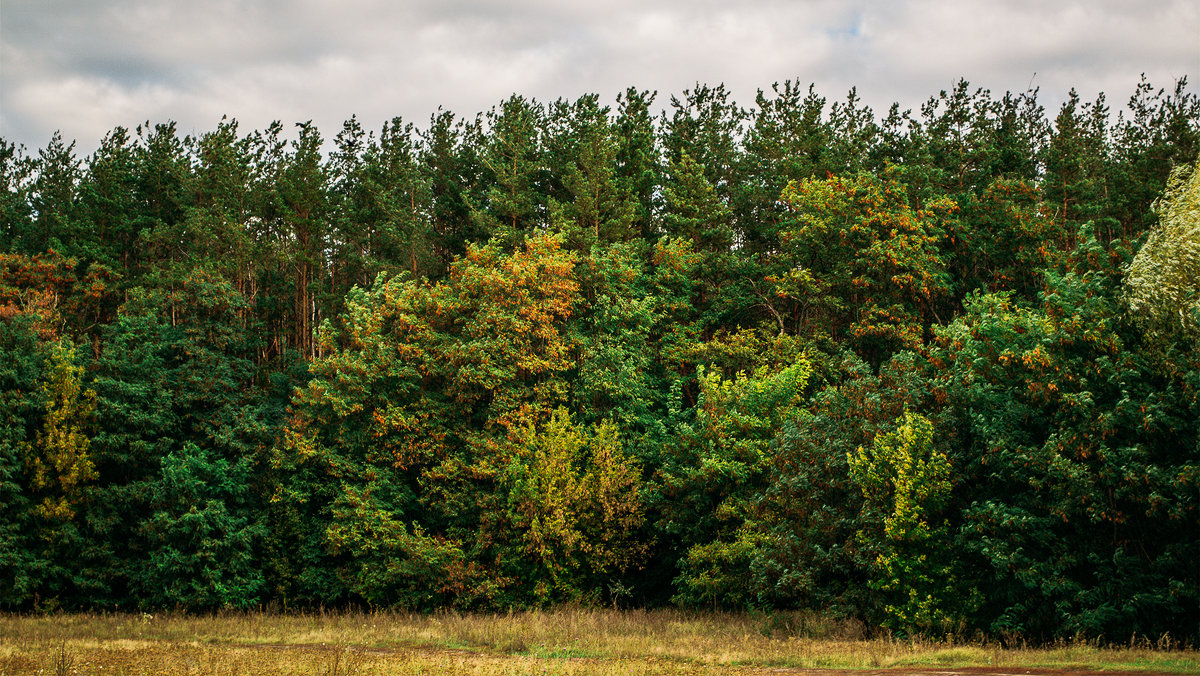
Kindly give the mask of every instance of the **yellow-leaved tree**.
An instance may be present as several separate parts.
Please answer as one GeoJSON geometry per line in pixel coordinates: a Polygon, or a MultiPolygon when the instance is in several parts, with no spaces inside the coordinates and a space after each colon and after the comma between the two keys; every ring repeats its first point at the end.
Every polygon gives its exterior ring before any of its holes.
{"type": "Polygon", "coordinates": [[[74,518],[82,486],[96,475],[88,450],[90,442],[87,432],[95,406],[96,392],[83,386],[83,367],[76,363],[76,349],[66,339],[50,344],[46,373],[37,390],[45,406],[45,419],[33,443],[27,447],[27,461],[30,472],[30,487],[40,499],[36,508],[37,515],[52,523],[69,521],[74,518]]]}
{"type": "Polygon", "coordinates": [[[641,470],[635,461],[624,454],[616,425],[607,421],[591,427],[574,424],[567,410],[559,407],[541,427],[530,426],[525,430],[523,451],[513,457],[507,472],[509,516],[522,536],[526,557],[538,570],[527,577],[538,580],[532,593],[540,603],[568,600],[596,601],[603,580],[636,566],[646,553],[647,545],[637,537],[645,518],[641,495],[641,470]]]}
{"type": "Polygon", "coordinates": [[[1160,221],[1151,231],[1148,239],[1129,266],[1125,282],[1127,299],[1133,311],[1161,325],[1172,326],[1194,334],[1200,332],[1200,161],[1194,166],[1180,166],[1173,171],[1163,195],[1154,205],[1160,221]]]}
{"type": "Polygon", "coordinates": [[[946,528],[935,520],[950,494],[950,460],[934,446],[934,427],[926,417],[906,411],[900,424],[893,432],[878,435],[869,449],[861,448],[847,456],[851,477],[859,486],[865,499],[864,510],[871,512],[865,522],[882,524],[882,533],[859,532],[860,544],[877,550],[871,587],[884,593],[883,626],[902,633],[952,631],[957,623],[956,612],[964,600],[956,589],[951,567],[938,559],[949,543],[946,528]]]}

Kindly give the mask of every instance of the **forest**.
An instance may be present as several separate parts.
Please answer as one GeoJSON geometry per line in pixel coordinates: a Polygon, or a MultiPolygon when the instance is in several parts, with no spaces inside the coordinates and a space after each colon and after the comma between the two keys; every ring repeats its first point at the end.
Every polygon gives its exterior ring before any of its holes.
{"type": "Polygon", "coordinates": [[[1042,642],[1064,637],[1200,639],[1200,98],[1182,79],[1163,89],[1143,79],[1121,106],[1071,93],[1048,112],[1034,90],[998,95],[962,80],[918,108],[877,114],[853,91],[833,101],[793,80],[772,86],[744,108],[724,86],[701,85],[673,96],[629,88],[608,105],[596,94],[546,103],[516,95],[471,118],[438,109],[423,127],[395,118],[375,132],[352,118],[330,138],[309,123],[245,131],[232,118],[191,136],[169,122],[113,129],[86,158],[58,134],[36,153],[0,139],[0,609],[12,611],[359,607],[474,610],[582,606],[819,610],[900,635],[975,635],[1042,642]]]}

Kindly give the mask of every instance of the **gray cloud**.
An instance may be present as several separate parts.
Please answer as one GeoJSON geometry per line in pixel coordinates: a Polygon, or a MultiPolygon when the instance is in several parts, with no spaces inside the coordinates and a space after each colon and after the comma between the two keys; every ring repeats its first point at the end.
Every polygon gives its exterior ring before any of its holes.
{"type": "Polygon", "coordinates": [[[177,0],[6,0],[0,8],[0,135],[33,148],[42,147],[56,128],[87,152],[114,126],[173,119],[186,134],[211,129],[223,114],[238,118],[247,130],[274,121],[314,120],[329,137],[351,113],[373,128],[396,114],[422,124],[439,105],[466,115],[487,109],[513,92],[548,100],[594,92],[609,100],[628,86],[677,93],[697,82],[726,83],[740,102],[750,105],[756,90],[788,78],[815,83],[823,95],[836,100],[852,85],[877,110],[897,101],[910,108],[962,77],[996,91],[1024,89],[1033,76],[1049,108],[1073,86],[1086,98],[1106,90],[1112,103],[1124,102],[1143,71],[1159,87],[1200,67],[1200,6],[1192,0],[1092,0],[1085,2],[902,0],[887,3],[864,0],[757,0],[735,3],[700,0],[581,2],[460,0],[405,2],[385,0],[210,0],[200,3],[177,0]]]}

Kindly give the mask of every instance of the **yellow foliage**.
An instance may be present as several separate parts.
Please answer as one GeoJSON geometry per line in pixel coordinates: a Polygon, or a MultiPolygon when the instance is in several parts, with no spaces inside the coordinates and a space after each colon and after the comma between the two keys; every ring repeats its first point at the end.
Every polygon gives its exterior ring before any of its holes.
{"type": "Polygon", "coordinates": [[[573,424],[566,409],[558,409],[540,429],[526,428],[526,452],[511,465],[509,473],[513,486],[510,496],[510,513],[524,532],[525,550],[542,563],[558,590],[572,597],[581,593],[580,585],[589,575],[629,569],[640,560],[647,546],[635,539],[635,532],[646,520],[641,498],[640,468],[623,451],[615,424],[606,421],[590,429],[573,424]]]}
{"type": "Polygon", "coordinates": [[[31,471],[31,488],[45,495],[36,509],[40,516],[50,520],[65,521],[73,518],[78,488],[95,476],[94,466],[88,452],[90,441],[87,432],[95,407],[96,393],[82,385],[83,367],[75,363],[76,349],[66,340],[50,344],[47,375],[38,388],[40,398],[45,402],[46,412],[43,424],[33,445],[27,448],[27,461],[31,471]]]}

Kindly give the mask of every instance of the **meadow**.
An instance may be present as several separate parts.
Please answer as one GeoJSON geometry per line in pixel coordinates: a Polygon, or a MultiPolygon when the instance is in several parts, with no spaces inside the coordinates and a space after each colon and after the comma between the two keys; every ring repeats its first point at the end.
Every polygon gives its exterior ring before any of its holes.
{"type": "Polygon", "coordinates": [[[936,672],[1005,673],[1095,672],[1200,673],[1200,653],[1165,636],[1116,645],[1080,641],[1037,647],[990,642],[873,637],[858,623],[802,613],[768,614],[562,608],[497,614],[365,612],[174,614],[61,614],[0,616],[0,676],[15,674],[319,675],[452,673],[459,674],[652,674],[785,673],[848,669],[908,674],[936,672]]]}

